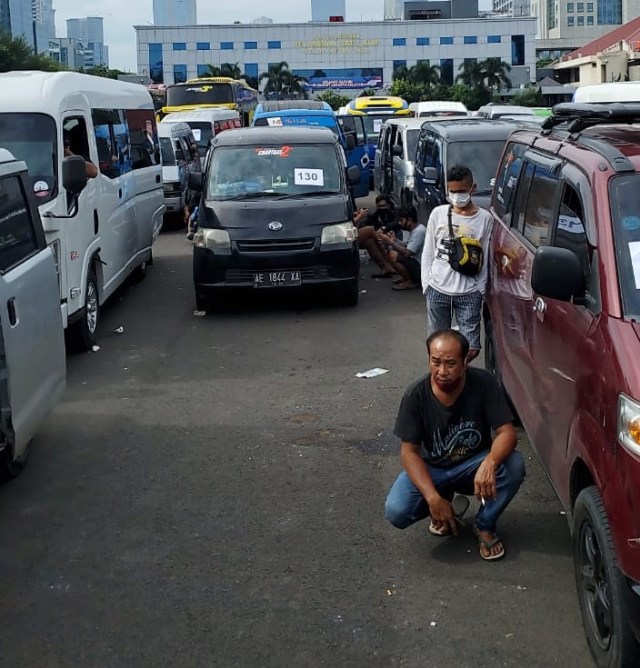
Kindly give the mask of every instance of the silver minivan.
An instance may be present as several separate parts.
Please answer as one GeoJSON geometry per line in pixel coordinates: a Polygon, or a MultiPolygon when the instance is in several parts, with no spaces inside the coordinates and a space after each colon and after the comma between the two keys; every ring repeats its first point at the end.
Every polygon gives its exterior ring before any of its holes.
{"type": "Polygon", "coordinates": [[[198,146],[191,129],[186,123],[161,122],[158,126],[158,132],[162,163],[164,202],[167,213],[181,213],[185,206],[187,197],[189,175],[193,172],[201,173],[201,164],[198,146]]]}
{"type": "MultiPolygon", "coordinates": [[[[0,480],[7,480],[19,474],[27,461],[31,439],[64,392],[66,378],[65,342],[59,295],[58,278],[54,251],[47,245],[26,164],[18,161],[5,149],[0,148],[0,290],[0,480]]],[[[73,196],[77,207],[77,197],[87,181],[83,157],[74,156],[63,161],[63,186],[73,196]]]]}

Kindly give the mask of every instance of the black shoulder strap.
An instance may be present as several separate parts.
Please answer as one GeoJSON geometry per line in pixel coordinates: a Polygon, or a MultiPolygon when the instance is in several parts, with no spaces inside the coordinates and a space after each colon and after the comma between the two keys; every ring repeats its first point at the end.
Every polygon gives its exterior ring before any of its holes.
{"type": "Polygon", "coordinates": [[[449,205],[448,210],[448,223],[450,238],[455,238],[455,236],[452,223],[452,205],[449,205]]]}

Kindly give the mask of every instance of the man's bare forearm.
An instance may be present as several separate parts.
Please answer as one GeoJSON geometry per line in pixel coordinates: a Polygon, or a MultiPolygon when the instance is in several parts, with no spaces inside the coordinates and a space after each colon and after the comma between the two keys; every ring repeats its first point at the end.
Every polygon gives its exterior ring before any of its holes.
{"type": "Polygon", "coordinates": [[[424,499],[428,502],[430,498],[438,497],[439,494],[434,484],[426,464],[413,444],[401,443],[401,461],[411,481],[421,493],[424,499]]]}

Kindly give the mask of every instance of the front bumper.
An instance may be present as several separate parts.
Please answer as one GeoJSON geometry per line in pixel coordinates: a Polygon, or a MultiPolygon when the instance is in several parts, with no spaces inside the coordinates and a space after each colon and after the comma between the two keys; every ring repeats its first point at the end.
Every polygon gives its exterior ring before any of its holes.
{"type": "Polygon", "coordinates": [[[182,198],[181,194],[164,194],[164,203],[166,212],[173,212],[180,211],[184,208],[182,202],[182,198]]]}

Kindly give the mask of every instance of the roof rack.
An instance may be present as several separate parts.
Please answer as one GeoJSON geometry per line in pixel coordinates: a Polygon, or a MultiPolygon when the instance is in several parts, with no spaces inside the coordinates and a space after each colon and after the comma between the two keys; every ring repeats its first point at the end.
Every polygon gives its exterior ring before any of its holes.
{"type": "Polygon", "coordinates": [[[630,124],[640,121],[640,103],[562,103],[553,107],[553,115],[546,119],[541,127],[541,136],[549,136],[555,129],[567,134],[565,138],[579,145],[589,149],[597,153],[607,160],[616,172],[624,172],[635,171],[635,165],[616,146],[599,138],[584,136],[580,134],[585,129],[599,125],[630,124]]]}

